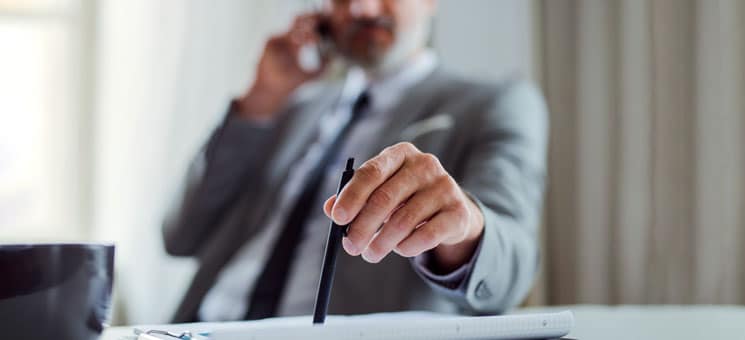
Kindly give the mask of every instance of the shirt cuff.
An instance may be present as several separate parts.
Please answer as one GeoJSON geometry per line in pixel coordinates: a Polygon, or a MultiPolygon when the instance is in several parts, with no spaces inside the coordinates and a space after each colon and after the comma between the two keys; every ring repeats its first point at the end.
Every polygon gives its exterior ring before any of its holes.
{"type": "Polygon", "coordinates": [[[456,269],[446,274],[435,274],[433,271],[432,257],[431,252],[425,252],[413,258],[412,262],[415,270],[422,277],[444,288],[452,290],[458,290],[463,287],[473,268],[481,248],[481,243],[480,241],[470,260],[456,269]]]}

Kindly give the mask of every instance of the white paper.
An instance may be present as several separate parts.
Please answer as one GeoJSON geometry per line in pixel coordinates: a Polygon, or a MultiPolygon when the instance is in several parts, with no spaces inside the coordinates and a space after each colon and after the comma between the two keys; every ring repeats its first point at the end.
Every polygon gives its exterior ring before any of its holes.
{"type": "Polygon", "coordinates": [[[557,338],[567,335],[575,323],[572,311],[563,311],[558,313],[471,317],[455,316],[427,313],[390,313],[359,316],[330,316],[325,325],[312,325],[311,316],[274,319],[255,322],[237,322],[223,325],[211,333],[210,340],[256,340],[279,339],[371,339],[412,340],[465,339],[472,340],[557,338]]]}

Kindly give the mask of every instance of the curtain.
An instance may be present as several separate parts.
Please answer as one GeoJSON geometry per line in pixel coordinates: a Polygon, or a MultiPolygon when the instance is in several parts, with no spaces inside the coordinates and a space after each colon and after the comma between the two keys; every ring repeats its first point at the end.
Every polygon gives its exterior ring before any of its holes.
{"type": "Polygon", "coordinates": [[[543,85],[551,111],[550,182],[547,196],[543,282],[539,286],[542,303],[557,304],[584,303],[630,304],[745,303],[745,151],[745,2],[738,0],[646,0],[602,1],[545,0],[541,2],[543,85]]]}

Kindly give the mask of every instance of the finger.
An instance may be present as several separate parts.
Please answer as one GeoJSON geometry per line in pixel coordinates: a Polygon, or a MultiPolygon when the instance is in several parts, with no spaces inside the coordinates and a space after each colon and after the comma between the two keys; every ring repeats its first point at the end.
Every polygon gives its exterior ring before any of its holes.
{"type": "Polygon", "coordinates": [[[356,256],[364,252],[374,235],[385,221],[393,212],[398,207],[412,195],[422,186],[421,179],[416,172],[415,167],[404,164],[393,176],[373,191],[364,205],[353,221],[348,232],[348,237],[351,245],[350,249],[346,249],[350,255],[356,256]]]}
{"type": "Polygon", "coordinates": [[[322,14],[319,12],[310,12],[304,13],[299,15],[295,17],[291,26],[293,29],[298,27],[303,28],[313,28],[321,18],[322,14]]]}
{"type": "Polygon", "coordinates": [[[265,47],[265,49],[276,51],[281,49],[284,48],[286,37],[287,36],[283,34],[281,35],[274,35],[269,38],[266,42],[265,47]]]}
{"type": "Polygon", "coordinates": [[[288,33],[286,34],[275,36],[268,40],[266,45],[266,49],[271,56],[273,62],[277,63],[285,68],[293,68],[296,64],[295,60],[301,45],[294,44],[288,33]]]}
{"type": "Polygon", "coordinates": [[[380,261],[392,251],[401,242],[405,239],[421,224],[426,221],[442,209],[447,204],[452,200],[444,194],[443,186],[434,185],[416,193],[407,201],[405,205],[395,212],[388,221],[383,226],[362,255],[365,260],[369,262],[376,263],[380,261]]]}
{"type": "Polygon", "coordinates": [[[458,237],[465,232],[465,228],[461,226],[463,217],[461,212],[454,210],[447,210],[439,213],[430,220],[419,227],[400,243],[396,246],[395,251],[402,256],[409,257],[417,256],[424,252],[432,249],[441,244],[445,240],[458,237]]]}
{"type": "MultiPolygon", "coordinates": [[[[415,192],[431,185],[437,185],[443,189],[441,198],[446,197],[453,200],[460,191],[457,185],[446,173],[435,156],[417,151],[417,153],[407,156],[403,166],[387,181],[374,190],[355,217],[349,230],[349,236],[352,247],[346,249],[352,256],[365,252],[373,237],[396,207],[408,199],[415,192]]],[[[388,253],[391,249],[382,249],[383,254],[373,251],[377,255],[373,257],[384,256],[388,253]]]]}
{"type": "Polygon", "coordinates": [[[316,13],[312,13],[308,14],[304,14],[296,17],[289,31],[291,37],[296,44],[306,44],[310,42],[316,42],[319,38],[316,29],[320,19],[320,15],[316,13]]]}
{"type": "MultiPolygon", "coordinates": [[[[346,252],[351,255],[354,256],[360,255],[360,250],[351,242],[347,236],[345,236],[342,241],[343,246],[346,252]]],[[[383,223],[386,223],[391,216],[393,214],[406,204],[403,204],[403,203],[398,206],[384,219],[383,223]]],[[[350,228],[351,230],[351,225],[350,228]]]]}
{"type": "Polygon", "coordinates": [[[331,218],[331,210],[336,199],[336,194],[334,194],[326,200],[323,206],[324,213],[325,213],[327,217],[331,218]]]}
{"type": "Polygon", "coordinates": [[[379,154],[364,163],[358,168],[350,181],[341,192],[332,210],[332,217],[338,224],[343,225],[347,224],[354,219],[375,189],[383,183],[402,166],[407,156],[411,155],[418,151],[411,143],[400,143],[385,149],[379,154]]]}
{"type": "Polygon", "coordinates": [[[288,33],[290,39],[294,45],[298,45],[302,46],[303,45],[316,44],[321,38],[313,31],[306,30],[302,29],[298,29],[288,33]]]}
{"type": "Polygon", "coordinates": [[[387,215],[383,221],[383,223],[387,223],[389,219],[390,219],[393,214],[405,205],[405,202],[402,202],[396,207],[387,215]]]}

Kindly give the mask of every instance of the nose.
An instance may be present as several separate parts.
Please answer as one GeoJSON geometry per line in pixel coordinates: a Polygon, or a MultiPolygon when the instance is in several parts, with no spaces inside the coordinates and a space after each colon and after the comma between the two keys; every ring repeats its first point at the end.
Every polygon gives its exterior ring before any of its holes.
{"type": "Polygon", "coordinates": [[[381,4],[381,0],[352,0],[349,5],[349,10],[350,14],[354,17],[376,17],[380,15],[382,5],[381,4]]]}

